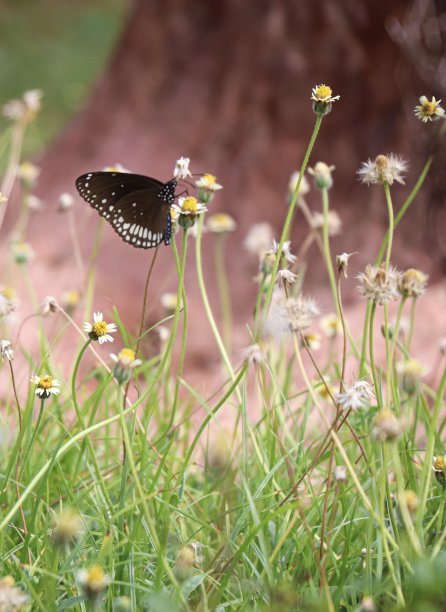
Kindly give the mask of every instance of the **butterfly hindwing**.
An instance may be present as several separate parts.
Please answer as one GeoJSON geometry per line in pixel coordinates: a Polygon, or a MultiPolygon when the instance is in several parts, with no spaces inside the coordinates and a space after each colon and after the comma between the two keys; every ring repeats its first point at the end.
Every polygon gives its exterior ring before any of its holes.
{"type": "Polygon", "coordinates": [[[82,175],[76,181],[76,187],[82,198],[86,201],[103,217],[109,222],[114,230],[126,242],[137,248],[151,248],[157,246],[164,240],[165,244],[169,244],[171,232],[170,206],[174,203],[176,183],[174,179],[164,184],[157,180],[146,176],[119,172],[95,172],[82,175]]]}

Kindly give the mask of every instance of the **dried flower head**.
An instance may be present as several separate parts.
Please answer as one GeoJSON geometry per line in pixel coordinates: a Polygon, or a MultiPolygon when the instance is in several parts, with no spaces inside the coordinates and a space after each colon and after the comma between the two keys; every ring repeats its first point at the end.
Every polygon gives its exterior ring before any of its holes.
{"type": "Polygon", "coordinates": [[[217,213],[210,216],[207,220],[207,227],[209,231],[215,233],[220,234],[230,232],[236,230],[236,223],[234,219],[229,215],[225,213],[217,213]]]}
{"type": "Polygon", "coordinates": [[[109,576],[105,572],[103,568],[99,565],[93,565],[88,568],[79,571],[77,575],[80,584],[84,592],[85,597],[89,600],[94,601],[98,599],[103,592],[104,592],[111,581],[109,576]]]}
{"type": "Polygon", "coordinates": [[[79,538],[83,532],[83,524],[80,515],[75,511],[69,508],[63,508],[54,518],[54,526],[52,534],[54,541],[59,545],[63,546],[72,542],[79,538]]]}
{"type": "Polygon", "coordinates": [[[265,252],[269,250],[273,239],[273,231],[271,225],[267,223],[253,224],[245,238],[244,243],[245,248],[251,253],[262,259],[265,252]]]}
{"type": "Polygon", "coordinates": [[[12,348],[11,342],[8,340],[0,340],[0,357],[3,363],[4,359],[6,359],[9,361],[12,361],[14,357],[14,352],[12,348]]]}
{"type": "Polygon", "coordinates": [[[298,276],[287,269],[282,269],[278,271],[276,280],[277,284],[287,290],[294,284],[297,282],[298,276]]]}
{"type": "Polygon", "coordinates": [[[20,589],[15,585],[15,581],[12,576],[6,576],[0,579],[0,612],[15,612],[24,609],[27,604],[29,597],[20,589]]]}
{"type": "Polygon", "coordinates": [[[89,336],[91,340],[97,341],[101,344],[108,342],[113,342],[113,337],[109,334],[117,332],[117,326],[113,323],[109,324],[104,321],[102,312],[97,312],[93,314],[94,323],[84,322],[84,330],[89,336]]]}
{"type": "Polygon", "coordinates": [[[329,189],[332,187],[333,183],[332,173],[335,168],[334,164],[330,166],[323,162],[317,162],[314,167],[308,169],[308,173],[314,177],[314,183],[316,188],[321,189],[329,189]]]}
{"type": "Polygon", "coordinates": [[[130,348],[124,348],[116,355],[111,352],[110,357],[116,363],[113,372],[116,379],[122,384],[130,380],[132,374],[132,370],[142,364],[142,360],[137,358],[134,350],[130,348]]]}
{"type": "Polygon", "coordinates": [[[335,467],[334,472],[334,476],[336,481],[341,482],[346,482],[347,478],[347,470],[345,466],[339,465],[335,467]]]}
{"type": "Polygon", "coordinates": [[[401,273],[398,280],[398,289],[402,296],[412,298],[418,298],[425,292],[428,278],[428,276],[422,272],[416,269],[410,268],[401,273]]]}
{"type": "Polygon", "coordinates": [[[180,157],[176,162],[173,174],[174,178],[179,179],[186,179],[192,175],[189,169],[190,162],[190,158],[180,157]]]}
{"type": "MultiPolygon", "coordinates": [[[[329,210],[327,217],[328,232],[329,236],[333,236],[337,235],[341,232],[342,226],[342,222],[340,217],[338,213],[334,210],[329,210]]],[[[315,230],[321,230],[324,226],[325,222],[324,215],[318,212],[314,212],[312,216],[310,222],[311,228],[315,230]]]]}
{"type": "Polygon", "coordinates": [[[313,109],[316,114],[323,115],[327,114],[331,111],[332,103],[340,99],[340,95],[334,96],[332,94],[332,90],[328,85],[322,84],[314,87],[312,90],[311,100],[313,100],[313,109]]]}
{"type": "Polygon", "coordinates": [[[376,302],[381,305],[390,300],[394,300],[398,299],[398,286],[399,274],[393,266],[390,266],[387,273],[383,265],[378,267],[369,263],[363,273],[358,274],[357,278],[360,282],[358,289],[361,294],[368,299],[376,302]]]}
{"type": "Polygon", "coordinates": [[[441,100],[438,100],[434,97],[429,101],[427,97],[423,95],[419,99],[420,105],[417,105],[414,110],[415,116],[423,122],[433,121],[444,117],[445,113],[444,109],[440,106],[441,100]]]}
{"type": "Polygon", "coordinates": [[[58,395],[60,392],[60,383],[50,375],[37,376],[37,375],[31,378],[31,383],[35,384],[36,386],[35,394],[42,399],[47,399],[51,397],[51,395],[58,395]]]}
{"type": "Polygon", "coordinates": [[[58,308],[58,304],[56,300],[53,296],[46,296],[44,300],[41,308],[41,312],[42,316],[47,316],[48,314],[57,312],[58,308]]]}
{"type": "Polygon", "coordinates": [[[308,328],[311,324],[314,318],[320,314],[319,308],[316,302],[313,298],[300,295],[296,297],[291,297],[286,300],[285,306],[288,319],[289,329],[294,332],[300,332],[308,328]]]}
{"type": "Polygon", "coordinates": [[[59,197],[58,210],[61,212],[65,212],[69,210],[73,207],[74,203],[74,197],[69,193],[63,192],[59,197]]]}
{"type": "Polygon", "coordinates": [[[398,438],[403,431],[403,423],[389,410],[383,410],[378,412],[373,421],[372,436],[382,442],[391,442],[398,438]]]}
{"type": "Polygon", "coordinates": [[[336,255],[336,263],[338,272],[341,276],[341,273],[346,279],[347,277],[348,263],[351,256],[352,256],[356,253],[345,253],[345,252],[340,255],[336,255]]]}
{"type": "Polygon", "coordinates": [[[260,345],[255,343],[243,349],[240,354],[243,361],[245,361],[249,364],[257,365],[265,361],[265,358],[260,345]]]}
{"type": "Polygon", "coordinates": [[[411,394],[415,393],[419,389],[423,376],[426,376],[427,371],[423,364],[414,359],[408,359],[403,361],[397,362],[396,367],[397,373],[399,374],[402,388],[406,393],[411,394]]]}
{"type": "Polygon", "coordinates": [[[357,173],[361,182],[368,185],[373,184],[382,184],[387,183],[391,186],[394,181],[404,185],[404,179],[403,174],[407,172],[408,168],[407,162],[401,157],[392,153],[386,156],[381,154],[377,156],[373,162],[370,158],[367,162],[363,162],[357,173]]]}
{"type": "Polygon", "coordinates": [[[35,256],[34,250],[29,243],[23,242],[13,242],[11,246],[12,253],[14,260],[17,264],[22,265],[26,264],[32,260],[35,256]]]}
{"type": "Polygon", "coordinates": [[[362,409],[370,405],[375,399],[373,388],[366,380],[359,380],[348,387],[341,393],[336,393],[334,397],[338,403],[343,409],[352,410],[362,409]]]}
{"type": "MultiPolygon", "coordinates": [[[[296,171],[291,174],[289,181],[289,192],[290,202],[294,195],[299,181],[300,171],[296,171]]],[[[310,190],[310,185],[305,175],[303,175],[301,181],[298,192],[297,197],[300,198],[306,195],[310,190]]]]}
{"type": "MultiPolygon", "coordinates": [[[[296,263],[297,257],[291,253],[291,241],[285,241],[283,245],[281,255],[281,259],[284,259],[290,264],[296,263]]],[[[273,239],[273,251],[276,255],[279,249],[280,243],[278,243],[273,239]]]]}

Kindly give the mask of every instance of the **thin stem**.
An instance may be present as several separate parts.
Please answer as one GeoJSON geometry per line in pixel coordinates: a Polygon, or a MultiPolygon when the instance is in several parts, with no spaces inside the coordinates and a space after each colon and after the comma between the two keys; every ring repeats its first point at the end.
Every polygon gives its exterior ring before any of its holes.
{"type": "Polygon", "coordinates": [[[323,241],[324,257],[329,277],[330,284],[333,298],[338,317],[340,317],[340,309],[337,297],[337,290],[335,277],[330,249],[329,236],[329,227],[328,223],[329,205],[328,189],[322,189],[323,219],[323,241]]]}
{"type": "Polygon", "coordinates": [[[224,342],[229,354],[231,350],[232,320],[231,305],[229,288],[225,266],[224,249],[225,237],[225,233],[220,233],[215,235],[215,267],[216,277],[220,301],[222,317],[224,342]]]}
{"type": "Polygon", "coordinates": [[[391,197],[389,184],[386,181],[383,186],[384,186],[385,195],[388,209],[389,224],[387,242],[387,247],[385,265],[385,270],[387,274],[390,264],[391,253],[392,249],[393,242],[394,228],[394,218],[393,207],[391,197]]]}

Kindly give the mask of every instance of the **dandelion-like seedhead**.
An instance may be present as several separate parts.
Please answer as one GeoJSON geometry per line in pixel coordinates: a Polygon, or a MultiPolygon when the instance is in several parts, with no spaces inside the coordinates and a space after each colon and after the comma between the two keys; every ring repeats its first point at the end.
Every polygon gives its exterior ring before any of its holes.
{"type": "Polygon", "coordinates": [[[8,361],[12,361],[14,357],[14,352],[12,348],[11,342],[8,340],[0,340],[0,357],[2,361],[3,362],[6,358],[8,361]]]}
{"type": "Polygon", "coordinates": [[[399,274],[396,269],[392,266],[386,271],[384,266],[376,266],[369,263],[364,272],[360,273],[357,277],[360,282],[358,289],[361,295],[369,300],[374,301],[381,305],[389,301],[398,299],[398,286],[399,274]]]}
{"type": "Polygon", "coordinates": [[[294,332],[300,332],[308,328],[316,317],[320,314],[320,310],[316,302],[313,298],[306,296],[300,295],[296,297],[291,297],[287,299],[285,305],[288,321],[289,329],[294,332]]]}
{"type": "Polygon", "coordinates": [[[350,410],[355,410],[362,409],[370,405],[375,399],[374,391],[370,384],[364,380],[359,380],[348,387],[341,393],[336,393],[334,396],[337,402],[343,409],[350,410]]]}
{"type": "Polygon", "coordinates": [[[422,272],[416,269],[410,268],[401,273],[398,280],[398,289],[403,297],[413,298],[417,298],[424,294],[427,286],[428,276],[422,272]]]}
{"type": "Polygon", "coordinates": [[[340,255],[336,255],[336,261],[337,269],[339,274],[344,276],[344,278],[347,278],[347,274],[349,259],[356,253],[345,253],[345,252],[340,255]]]}
{"type": "Polygon", "coordinates": [[[316,188],[321,189],[329,189],[333,186],[333,182],[332,173],[335,169],[335,165],[330,165],[330,166],[323,162],[317,162],[314,167],[308,169],[308,173],[314,177],[314,184],[316,188]]]}
{"type": "Polygon", "coordinates": [[[89,336],[91,340],[97,341],[101,344],[108,342],[113,342],[113,337],[109,334],[117,332],[117,326],[113,323],[109,324],[104,321],[102,312],[97,312],[93,314],[94,323],[84,322],[84,330],[89,336]]]}
{"type": "Polygon", "coordinates": [[[173,175],[175,179],[186,179],[192,176],[192,175],[189,169],[190,162],[190,158],[181,157],[176,161],[174,169],[173,175]]]}
{"type": "Polygon", "coordinates": [[[60,384],[58,380],[55,379],[50,375],[37,376],[37,375],[31,378],[31,382],[36,385],[35,394],[42,399],[47,399],[51,397],[51,395],[58,395],[60,392],[60,384]]]}
{"type": "Polygon", "coordinates": [[[357,173],[361,182],[368,185],[373,184],[382,184],[386,183],[392,185],[395,181],[404,185],[404,175],[408,169],[408,162],[399,156],[392,153],[388,155],[378,155],[373,162],[370,158],[367,162],[363,162],[357,173]]]}
{"type": "MultiPolygon", "coordinates": [[[[291,241],[285,241],[282,248],[281,257],[285,259],[289,264],[293,264],[297,261],[297,257],[291,253],[291,241]]],[[[279,249],[280,243],[277,243],[273,238],[273,251],[276,256],[279,249]]]]}
{"type": "Polygon", "coordinates": [[[255,343],[243,349],[240,354],[243,361],[245,361],[250,365],[258,365],[266,360],[263,352],[259,344],[255,343]]]}
{"type": "Polygon", "coordinates": [[[229,215],[225,213],[217,213],[210,216],[207,220],[207,228],[210,232],[218,234],[222,234],[234,231],[236,228],[236,223],[234,219],[229,215]]]}
{"type": "Polygon", "coordinates": [[[95,564],[86,569],[78,570],[77,577],[79,582],[84,592],[85,597],[90,600],[93,601],[97,600],[100,595],[106,590],[111,581],[110,577],[105,572],[103,568],[99,565],[95,564]]]}
{"type": "Polygon", "coordinates": [[[331,111],[332,103],[340,99],[339,95],[334,96],[331,88],[325,84],[321,84],[314,87],[312,90],[311,100],[313,100],[313,109],[315,113],[322,116],[327,114],[331,111]]]}
{"type": "Polygon", "coordinates": [[[442,99],[438,100],[434,97],[429,101],[427,97],[423,95],[419,99],[420,104],[416,106],[414,110],[415,116],[423,122],[434,121],[445,117],[445,111],[440,105],[442,99]]]}
{"type": "Polygon", "coordinates": [[[287,291],[291,286],[297,282],[298,276],[287,269],[282,269],[278,271],[276,280],[277,284],[283,288],[287,291]]]}

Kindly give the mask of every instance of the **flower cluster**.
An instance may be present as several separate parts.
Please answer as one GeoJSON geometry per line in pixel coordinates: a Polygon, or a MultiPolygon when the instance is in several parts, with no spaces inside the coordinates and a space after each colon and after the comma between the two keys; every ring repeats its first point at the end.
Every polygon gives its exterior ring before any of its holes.
{"type": "Polygon", "coordinates": [[[42,92],[36,89],[27,91],[24,93],[21,99],[12,100],[4,105],[2,109],[2,112],[4,116],[13,121],[32,121],[40,110],[41,104],[42,92]]]}

